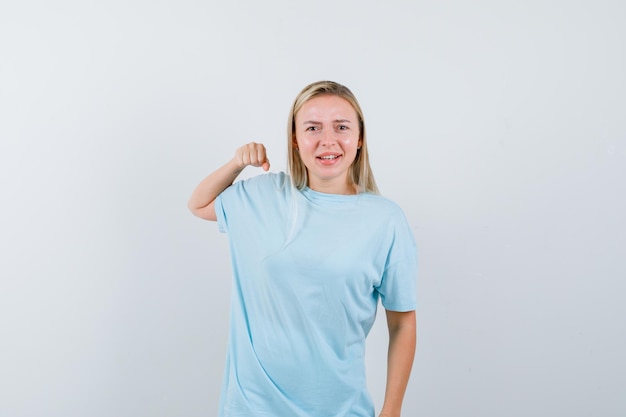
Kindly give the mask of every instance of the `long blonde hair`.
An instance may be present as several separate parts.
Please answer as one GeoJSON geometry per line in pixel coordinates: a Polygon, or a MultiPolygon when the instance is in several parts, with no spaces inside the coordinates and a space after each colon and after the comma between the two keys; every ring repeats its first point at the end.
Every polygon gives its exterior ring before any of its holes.
{"type": "Polygon", "coordinates": [[[363,113],[355,96],[347,87],[332,81],[317,81],[305,87],[296,98],[290,111],[288,121],[288,169],[292,183],[297,189],[302,190],[308,183],[307,170],[299,154],[293,145],[295,136],[295,116],[305,103],[314,98],[323,95],[332,95],[340,97],[349,102],[354,109],[358,117],[361,146],[349,170],[349,177],[357,192],[358,193],[369,192],[378,194],[379,192],[370,166],[363,113]]]}

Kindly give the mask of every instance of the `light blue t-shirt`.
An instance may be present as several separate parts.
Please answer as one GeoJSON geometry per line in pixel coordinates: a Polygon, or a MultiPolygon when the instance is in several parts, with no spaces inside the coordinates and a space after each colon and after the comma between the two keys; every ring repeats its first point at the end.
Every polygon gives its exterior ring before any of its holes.
{"type": "Polygon", "coordinates": [[[384,308],[395,311],[410,311],[416,309],[416,247],[411,230],[401,209],[388,199],[369,193],[350,195],[325,194],[306,188],[300,192],[292,187],[288,175],[280,173],[262,175],[234,183],[217,197],[215,207],[219,230],[228,233],[232,260],[233,282],[229,341],[219,417],[374,417],[374,407],[366,386],[364,362],[365,339],[374,322],[379,296],[384,308]]]}

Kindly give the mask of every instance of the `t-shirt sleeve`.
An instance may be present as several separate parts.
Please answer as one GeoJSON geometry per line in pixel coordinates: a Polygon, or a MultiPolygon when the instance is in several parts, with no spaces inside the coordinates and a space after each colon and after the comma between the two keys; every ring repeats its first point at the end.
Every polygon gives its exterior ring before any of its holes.
{"type": "Polygon", "coordinates": [[[260,200],[258,197],[259,191],[266,179],[266,175],[259,176],[237,181],[220,193],[216,199],[214,207],[216,214],[218,226],[218,230],[223,233],[231,233],[232,222],[240,222],[245,220],[252,210],[256,209],[260,200]]]}
{"type": "Polygon", "coordinates": [[[272,202],[267,203],[269,192],[284,188],[288,180],[284,173],[280,172],[275,174],[263,174],[243,180],[237,181],[220,193],[215,200],[214,206],[217,218],[218,230],[223,233],[229,233],[232,227],[231,222],[238,222],[247,221],[251,212],[261,210],[272,202]]]}
{"type": "Polygon", "coordinates": [[[394,216],[397,221],[393,223],[393,233],[385,267],[380,284],[376,289],[380,295],[382,304],[387,310],[403,312],[415,310],[417,307],[416,280],[417,282],[417,249],[413,234],[403,213],[398,216],[394,216]]]}
{"type": "Polygon", "coordinates": [[[240,186],[240,182],[238,182],[233,184],[221,193],[218,196],[215,200],[214,207],[217,219],[218,229],[221,233],[226,233],[228,229],[228,225],[224,206],[225,204],[224,200],[229,200],[233,196],[229,195],[234,193],[232,189],[240,186]]]}

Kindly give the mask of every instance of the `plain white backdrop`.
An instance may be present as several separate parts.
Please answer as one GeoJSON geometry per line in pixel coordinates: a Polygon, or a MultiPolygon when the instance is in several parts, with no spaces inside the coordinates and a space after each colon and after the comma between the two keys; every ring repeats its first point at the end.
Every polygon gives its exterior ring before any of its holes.
{"type": "MultiPolygon", "coordinates": [[[[438,1],[396,1],[244,2],[115,0],[104,2],[27,0],[0,5],[0,417],[128,417],[215,416],[226,346],[230,276],[227,236],[187,212],[186,201],[199,180],[230,158],[238,146],[252,140],[266,144],[274,171],[285,170],[287,109],[301,88],[312,81],[331,79],[350,86],[364,109],[374,172],[382,192],[403,207],[417,238],[420,262],[417,356],[403,416],[555,417],[626,416],[626,302],[626,48],[625,3],[616,0],[438,1]]],[[[386,330],[382,313],[368,341],[368,377],[377,408],[382,404],[385,369],[386,330]]]]}

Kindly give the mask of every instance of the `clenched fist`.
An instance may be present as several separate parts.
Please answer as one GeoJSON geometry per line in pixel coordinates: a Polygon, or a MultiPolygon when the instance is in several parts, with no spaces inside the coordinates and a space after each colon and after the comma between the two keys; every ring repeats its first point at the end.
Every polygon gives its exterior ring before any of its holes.
{"type": "Polygon", "coordinates": [[[247,166],[262,167],[264,171],[268,171],[270,167],[269,159],[267,158],[265,146],[259,143],[251,142],[237,149],[234,160],[241,169],[245,168],[247,166]]]}

